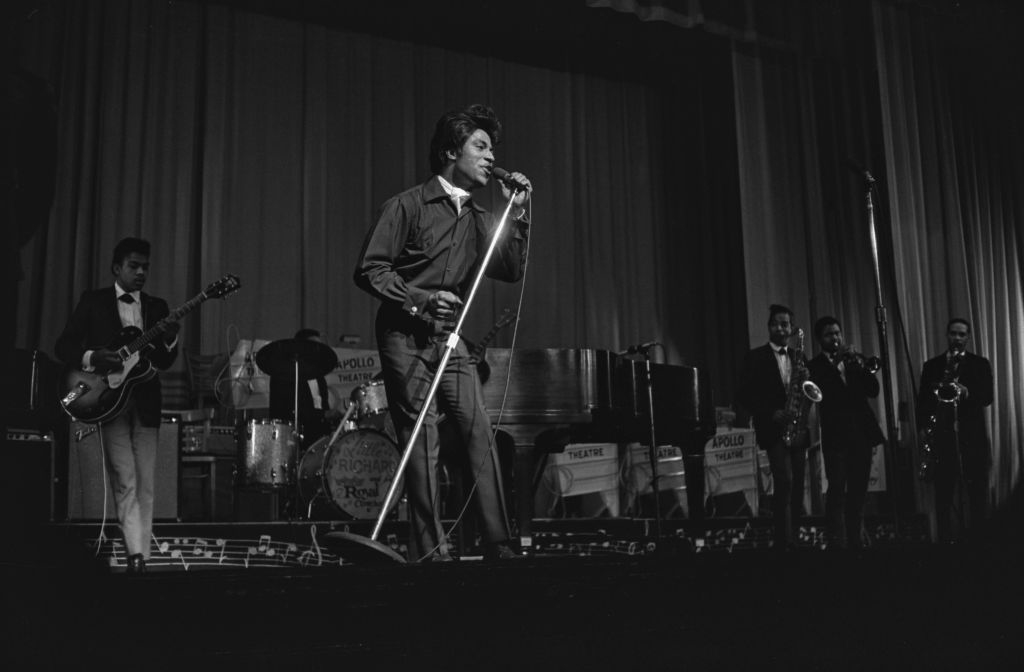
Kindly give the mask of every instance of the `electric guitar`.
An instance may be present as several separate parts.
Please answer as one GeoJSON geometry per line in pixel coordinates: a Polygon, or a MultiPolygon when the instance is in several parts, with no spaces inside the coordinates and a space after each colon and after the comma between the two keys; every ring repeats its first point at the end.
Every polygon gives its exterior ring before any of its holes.
{"type": "Polygon", "coordinates": [[[174,310],[170,314],[144,333],[138,327],[125,327],[106,348],[115,351],[121,361],[121,369],[103,374],[70,369],[65,378],[65,387],[67,391],[59,400],[62,408],[73,419],[88,423],[98,423],[111,419],[122,411],[137,384],[152,379],[156,374],[156,370],[146,358],[146,353],[152,348],[154,339],[163,334],[167,324],[177,321],[209,298],[222,298],[241,288],[238,276],[228,274],[174,310]]]}
{"type": "Polygon", "coordinates": [[[470,356],[470,362],[476,365],[481,384],[486,383],[489,378],[490,372],[490,367],[485,358],[487,345],[502,328],[513,322],[517,319],[517,313],[513,311],[507,307],[490,330],[478,343],[474,344],[467,342],[467,346],[470,356]]]}

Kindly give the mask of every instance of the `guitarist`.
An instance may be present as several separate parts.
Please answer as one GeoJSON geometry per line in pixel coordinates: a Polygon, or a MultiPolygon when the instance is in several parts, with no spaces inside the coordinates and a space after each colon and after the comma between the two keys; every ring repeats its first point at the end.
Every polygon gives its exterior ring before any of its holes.
{"type": "MultiPolygon", "coordinates": [[[[149,272],[150,242],[137,238],[125,238],[115,245],[111,270],[115,278],[114,286],[84,292],[56,344],[56,355],[67,365],[102,374],[119,371],[123,363],[116,352],[118,335],[124,327],[136,327],[144,331],[153,328],[170,313],[167,302],[142,292],[149,272]]],[[[106,466],[112,482],[117,516],[125,542],[129,573],[142,573],[150,553],[154,492],[154,477],[158,431],[162,404],[159,376],[139,383],[120,414],[101,424],[99,434],[106,466]]],[[[158,369],[167,369],[177,357],[177,322],[166,322],[163,334],[145,356],[158,369]]]]}

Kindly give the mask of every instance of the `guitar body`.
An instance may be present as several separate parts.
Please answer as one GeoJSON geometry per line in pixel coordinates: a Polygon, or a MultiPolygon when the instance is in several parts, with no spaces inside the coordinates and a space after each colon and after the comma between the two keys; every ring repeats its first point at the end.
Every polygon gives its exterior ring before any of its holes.
{"type": "Polygon", "coordinates": [[[176,323],[186,314],[210,298],[221,298],[241,288],[238,276],[228,274],[177,308],[144,333],[136,327],[125,327],[106,348],[117,353],[121,361],[121,369],[104,374],[71,369],[66,376],[66,391],[59,401],[63,409],[74,419],[89,423],[104,422],[118,415],[125,407],[135,386],[156,376],[156,370],[144,355],[154,347],[153,341],[165,334],[169,323],[176,323]]]}
{"type": "MultiPolygon", "coordinates": [[[[98,423],[107,421],[118,415],[124,408],[135,386],[140,383],[152,379],[156,374],[155,368],[138,351],[124,359],[121,370],[104,374],[75,370],[69,370],[65,377],[65,387],[68,391],[60,400],[61,406],[73,419],[88,423],[98,423]]],[[[125,327],[113,342],[108,345],[108,349],[118,351],[143,333],[136,327],[125,327]]]]}
{"type": "Polygon", "coordinates": [[[481,385],[485,384],[489,379],[491,371],[490,367],[486,359],[486,347],[475,346],[470,354],[470,363],[475,365],[477,370],[481,385]]]}

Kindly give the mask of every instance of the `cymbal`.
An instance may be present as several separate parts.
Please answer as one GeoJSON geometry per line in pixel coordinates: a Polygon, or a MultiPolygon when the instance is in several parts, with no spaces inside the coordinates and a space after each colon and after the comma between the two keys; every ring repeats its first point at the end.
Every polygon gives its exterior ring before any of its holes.
{"type": "Polygon", "coordinates": [[[302,381],[324,376],[337,366],[337,355],[329,346],[319,342],[303,339],[282,339],[267,344],[256,353],[256,361],[259,367],[271,376],[280,376],[293,377],[296,361],[298,364],[298,376],[302,381]]]}

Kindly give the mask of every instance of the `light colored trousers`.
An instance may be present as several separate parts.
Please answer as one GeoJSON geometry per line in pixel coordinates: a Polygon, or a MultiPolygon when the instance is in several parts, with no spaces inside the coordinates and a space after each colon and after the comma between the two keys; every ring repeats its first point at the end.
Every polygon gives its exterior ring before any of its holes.
{"type": "Polygon", "coordinates": [[[154,498],[154,488],[156,453],[158,438],[158,427],[143,427],[139,422],[133,402],[129,402],[127,409],[115,418],[101,425],[100,431],[118,519],[128,555],[141,554],[148,560],[150,556],[154,498]]]}

